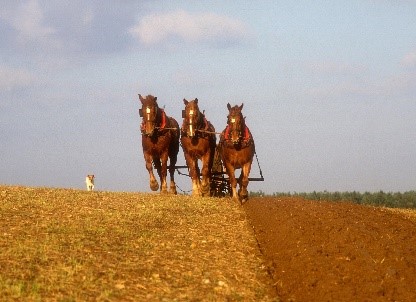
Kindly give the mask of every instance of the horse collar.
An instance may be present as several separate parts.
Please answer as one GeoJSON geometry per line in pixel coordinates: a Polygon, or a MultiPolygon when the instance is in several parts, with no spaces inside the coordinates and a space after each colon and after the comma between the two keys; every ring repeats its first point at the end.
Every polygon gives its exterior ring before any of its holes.
{"type": "MultiPolygon", "coordinates": [[[[243,139],[244,141],[248,141],[250,138],[250,134],[249,130],[247,126],[244,126],[244,134],[243,139]]],[[[227,125],[227,126],[224,132],[224,138],[225,140],[229,140],[230,138],[230,125],[227,125]]]]}

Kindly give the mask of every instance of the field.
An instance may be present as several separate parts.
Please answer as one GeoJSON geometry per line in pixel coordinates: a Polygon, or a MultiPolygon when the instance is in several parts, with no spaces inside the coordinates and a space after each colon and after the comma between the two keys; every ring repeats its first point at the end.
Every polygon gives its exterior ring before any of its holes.
{"type": "Polygon", "coordinates": [[[344,202],[322,202],[290,197],[264,198],[251,199],[244,207],[251,223],[278,293],[281,301],[416,301],[416,211],[367,206],[344,202]]]}
{"type": "Polygon", "coordinates": [[[242,208],[228,199],[208,198],[197,199],[186,196],[162,196],[158,194],[91,192],[72,190],[0,186],[0,301],[178,301],[270,301],[273,292],[266,268],[263,264],[252,230],[248,224],[242,208]]]}
{"type": "Polygon", "coordinates": [[[75,190],[0,186],[0,301],[231,301],[416,301],[416,216],[414,211],[371,207],[342,202],[327,202],[309,201],[299,197],[262,197],[252,198],[242,206],[226,198],[198,198],[140,193],[91,192],[75,190]]]}

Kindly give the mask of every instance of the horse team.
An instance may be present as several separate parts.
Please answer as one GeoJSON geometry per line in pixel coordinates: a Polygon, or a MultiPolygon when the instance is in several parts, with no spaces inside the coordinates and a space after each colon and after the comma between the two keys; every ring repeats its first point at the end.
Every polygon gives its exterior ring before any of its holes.
{"type": "Polygon", "coordinates": [[[169,171],[170,178],[169,193],[177,194],[174,173],[180,143],[182,147],[192,183],[192,196],[210,196],[211,171],[217,149],[229,178],[233,198],[242,202],[248,199],[248,179],[255,150],[255,144],[251,133],[246,124],[242,113],[243,105],[233,107],[227,103],[228,112],[226,128],[221,133],[218,145],[214,126],[207,120],[204,113],[200,111],[197,97],[193,100],[183,100],[185,107],[182,111],[183,122],[181,128],[174,118],[166,115],[165,111],[158,106],[157,97],[150,95],[144,97],[139,94],[141,105],[139,113],[142,120],[141,124],[142,144],[146,168],[149,174],[151,190],[155,191],[159,190],[159,184],[153,172],[153,167],[155,168],[160,180],[160,193],[168,193],[167,182],[167,171],[169,171]],[[235,178],[235,169],[242,169],[239,179],[235,178]],[[198,165],[199,159],[202,163],[201,170],[198,165]],[[237,182],[240,186],[237,192],[237,182]]]}

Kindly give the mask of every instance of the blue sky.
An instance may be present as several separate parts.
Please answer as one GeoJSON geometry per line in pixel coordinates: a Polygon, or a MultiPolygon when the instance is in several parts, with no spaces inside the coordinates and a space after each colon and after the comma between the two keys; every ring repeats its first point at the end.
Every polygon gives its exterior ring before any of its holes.
{"type": "MultiPolygon", "coordinates": [[[[150,191],[141,148],[138,93],[156,95],[161,106],[181,123],[182,100],[198,97],[201,107],[219,132],[226,126],[227,104],[244,104],[244,114],[255,139],[257,153],[266,181],[250,183],[249,190],[266,192],[343,191],[408,191],[416,188],[416,1],[361,0],[341,1],[66,1],[23,0],[19,1],[1,1],[0,18],[0,183],[39,186],[84,188],[85,174],[96,174],[96,188],[102,190],[127,191],[150,191]]],[[[177,175],[177,183],[184,191],[191,188],[190,179],[177,175]]],[[[259,176],[259,171],[255,163],[251,176],[259,176]]],[[[180,150],[179,164],[185,163],[180,150]]]]}

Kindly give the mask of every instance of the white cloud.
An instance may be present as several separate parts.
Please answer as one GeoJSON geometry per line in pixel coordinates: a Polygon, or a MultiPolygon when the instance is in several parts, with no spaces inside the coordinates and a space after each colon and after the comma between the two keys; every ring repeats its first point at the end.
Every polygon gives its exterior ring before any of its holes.
{"type": "Polygon", "coordinates": [[[30,85],[33,81],[33,77],[27,70],[23,69],[18,69],[2,66],[0,66],[0,91],[9,91],[13,90],[17,88],[24,87],[30,85]]]}
{"type": "Polygon", "coordinates": [[[50,46],[58,46],[58,42],[53,36],[55,32],[55,29],[44,24],[44,17],[43,12],[37,0],[31,0],[11,9],[6,9],[0,13],[0,18],[6,21],[17,33],[17,39],[20,44],[27,45],[33,43],[37,43],[41,42],[43,44],[47,43],[50,46]]]}
{"type": "Polygon", "coordinates": [[[244,23],[238,20],[223,16],[211,13],[194,13],[192,14],[182,10],[177,11],[163,14],[154,14],[146,16],[137,23],[134,27],[130,29],[130,33],[138,39],[142,43],[147,46],[159,44],[173,39],[192,44],[197,43],[230,44],[241,43],[249,36],[248,30],[244,23]]]}
{"type": "Polygon", "coordinates": [[[404,56],[401,62],[402,64],[403,65],[407,67],[415,67],[416,65],[416,51],[414,51],[409,53],[404,56]]]}

